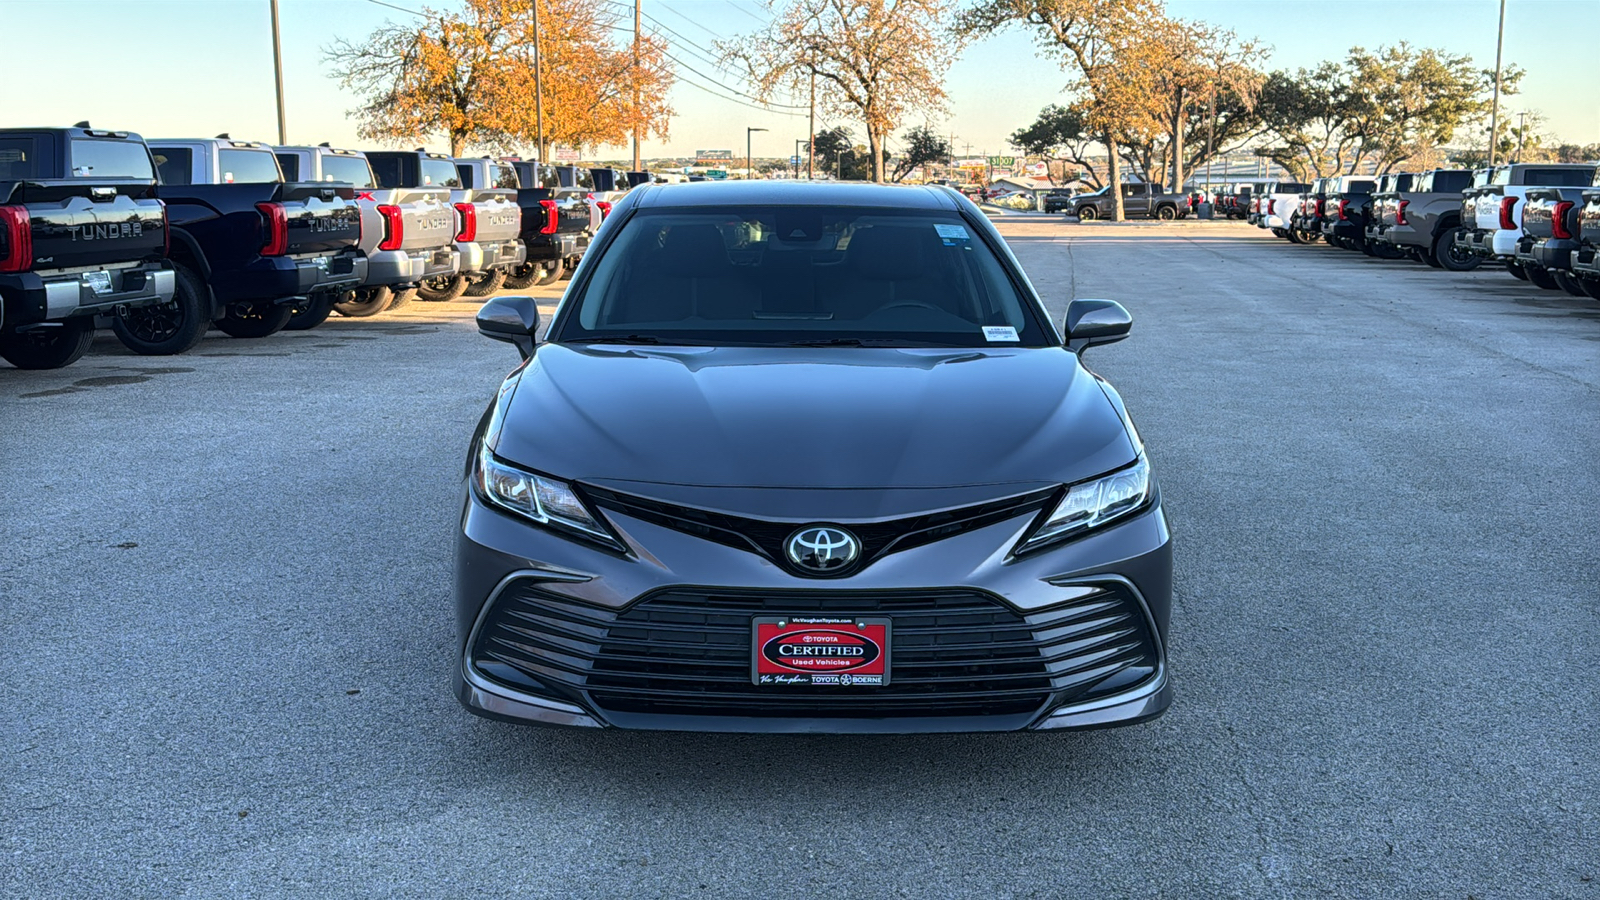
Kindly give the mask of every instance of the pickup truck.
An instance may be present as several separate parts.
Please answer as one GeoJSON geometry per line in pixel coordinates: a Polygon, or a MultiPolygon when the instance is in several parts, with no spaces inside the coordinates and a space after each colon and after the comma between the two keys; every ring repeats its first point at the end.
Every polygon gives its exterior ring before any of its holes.
{"type": "Polygon", "coordinates": [[[1534,187],[1582,187],[1590,184],[1597,167],[1591,164],[1533,164],[1516,163],[1497,167],[1474,179],[1474,186],[1463,193],[1463,226],[1454,239],[1455,246],[1484,258],[1505,262],[1510,273],[1525,280],[1529,277],[1516,258],[1516,245],[1522,234],[1522,210],[1528,190],[1534,187]]]}
{"type": "Polygon", "coordinates": [[[1377,184],[1361,210],[1364,225],[1363,246],[1367,254],[1387,258],[1400,258],[1403,254],[1390,242],[1383,240],[1382,236],[1393,225],[1400,192],[1411,191],[1421,176],[1416,173],[1390,173],[1378,176],[1377,184]]]}
{"type": "Polygon", "coordinates": [[[1071,212],[1075,195],[1072,190],[1065,188],[1056,188],[1048,191],[1044,196],[1043,207],[1045,212],[1052,213],[1071,212]]]}
{"type": "Polygon", "coordinates": [[[515,204],[515,189],[495,188],[492,180],[476,188],[465,187],[454,158],[419,149],[415,151],[370,151],[366,154],[381,188],[449,187],[456,216],[454,248],[460,253],[457,274],[429,276],[420,282],[418,298],[435,302],[458,299],[471,288],[497,290],[506,271],[523,263],[526,251],[516,237],[520,227],[520,211],[515,204]]]}
{"type": "Polygon", "coordinates": [[[1321,220],[1327,185],[1332,179],[1324,177],[1315,179],[1306,192],[1301,194],[1292,214],[1288,238],[1293,243],[1314,243],[1322,237],[1321,220]]]}
{"type": "Polygon", "coordinates": [[[364,282],[368,263],[358,248],[361,232],[360,212],[351,186],[341,183],[285,182],[271,147],[222,135],[212,139],[149,140],[159,176],[158,196],[166,202],[172,226],[170,258],[184,315],[170,316],[136,310],[120,318],[116,333],[126,346],[138,353],[164,355],[188,350],[212,321],[225,333],[237,337],[263,337],[286,327],[296,305],[325,293],[335,294],[364,282]]]}
{"type": "Polygon", "coordinates": [[[1453,243],[1454,234],[1461,226],[1462,191],[1471,184],[1472,171],[1458,169],[1438,169],[1419,175],[1409,189],[1402,188],[1374,199],[1380,221],[1369,227],[1369,237],[1394,248],[1396,252],[1435,267],[1456,271],[1470,270],[1482,263],[1480,257],[1458,251],[1453,243]]]}
{"type": "Polygon", "coordinates": [[[599,226],[609,214],[615,203],[621,200],[631,186],[626,174],[619,169],[607,168],[594,168],[590,170],[594,186],[594,191],[591,197],[591,204],[597,211],[598,215],[592,218],[592,231],[597,231],[599,226]]]}
{"type": "Polygon", "coordinates": [[[1287,237],[1292,215],[1299,203],[1300,195],[1310,189],[1308,184],[1296,182],[1278,182],[1265,189],[1260,201],[1263,207],[1258,219],[1258,225],[1268,229],[1277,237],[1287,237]]]}
{"type": "Polygon", "coordinates": [[[1572,270],[1584,291],[1593,299],[1600,300],[1600,172],[1596,172],[1589,189],[1582,192],[1576,231],[1579,244],[1572,256],[1572,270]]]}
{"type": "Polygon", "coordinates": [[[168,224],[165,206],[156,196],[154,164],[138,134],[91,129],[86,121],[72,128],[0,129],[0,357],[21,369],[57,369],[80,359],[92,342],[97,316],[116,315],[135,309],[170,306],[175,295],[174,274],[164,263],[168,224]]]}
{"type": "Polygon", "coordinates": [[[511,160],[522,186],[517,193],[517,201],[522,210],[522,226],[521,239],[527,251],[527,261],[506,275],[505,287],[521,290],[534,284],[545,285],[557,280],[565,270],[575,268],[590,242],[590,213],[585,191],[563,188],[556,167],[531,161],[511,160]]]}
{"type": "Polygon", "coordinates": [[[517,171],[509,162],[482,157],[454,159],[464,189],[458,199],[472,202],[477,209],[477,226],[480,245],[492,246],[496,234],[501,234],[508,217],[511,224],[508,234],[519,256],[514,263],[487,266],[476,275],[469,275],[465,296],[486,297],[500,289],[510,273],[526,261],[526,245],[520,240],[524,213],[516,198],[521,185],[517,171]],[[499,202],[491,192],[502,192],[504,203],[499,202]]]}
{"type": "Polygon", "coordinates": [[[1575,296],[1587,296],[1583,285],[1572,269],[1572,257],[1579,244],[1584,187],[1541,187],[1528,188],[1523,204],[1522,233],[1516,244],[1515,259],[1531,282],[1544,289],[1561,289],[1575,296]]]}
{"type": "Polygon", "coordinates": [[[1360,252],[1365,246],[1365,221],[1361,211],[1369,199],[1377,183],[1375,178],[1370,176],[1342,175],[1331,178],[1325,186],[1321,227],[1324,238],[1329,245],[1360,252]]]}
{"type": "Polygon", "coordinates": [[[417,286],[424,278],[454,275],[459,265],[459,253],[454,249],[455,217],[448,187],[380,188],[365,155],[360,151],[334,148],[325,143],[317,146],[279,146],[274,151],[287,181],[342,182],[353,186],[362,224],[360,249],[367,259],[367,278],[362,284],[337,295],[325,294],[320,302],[309,304],[291,319],[289,329],[307,329],[323,322],[332,310],[349,317],[364,317],[405,306],[415,295],[417,286]]]}
{"type": "MultiPolygon", "coordinates": [[[[1165,220],[1175,220],[1187,214],[1187,204],[1183,195],[1167,193],[1159,187],[1143,183],[1123,183],[1121,187],[1125,215],[1129,218],[1150,217],[1165,220]]],[[[1114,199],[1108,186],[1097,191],[1082,195],[1074,199],[1073,211],[1081,222],[1111,217],[1114,210],[1114,199]]]]}

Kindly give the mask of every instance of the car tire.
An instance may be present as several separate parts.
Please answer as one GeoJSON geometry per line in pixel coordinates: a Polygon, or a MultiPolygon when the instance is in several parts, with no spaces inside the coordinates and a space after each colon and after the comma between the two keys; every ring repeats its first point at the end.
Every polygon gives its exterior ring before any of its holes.
{"type": "Polygon", "coordinates": [[[362,287],[341,292],[332,307],[335,311],[346,317],[359,318],[374,316],[388,309],[392,299],[391,289],[385,285],[362,287]]]}
{"type": "Polygon", "coordinates": [[[1424,263],[1431,268],[1444,268],[1443,264],[1440,260],[1434,248],[1422,248],[1417,255],[1418,260],[1424,263]]]}
{"type": "Polygon", "coordinates": [[[1579,281],[1583,289],[1589,297],[1600,302],[1600,279],[1592,278],[1584,278],[1579,281]]]}
{"type": "Polygon", "coordinates": [[[1451,271],[1469,271],[1475,269],[1482,264],[1483,258],[1477,255],[1455,247],[1454,239],[1456,235],[1465,229],[1459,227],[1447,228],[1437,235],[1432,246],[1432,255],[1442,268],[1451,271]]]}
{"type": "Polygon", "coordinates": [[[1169,205],[1158,207],[1156,211],[1156,219],[1164,221],[1174,221],[1177,217],[1177,211],[1175,207],[1169,205]]]}
{"type": "Polygon", "coordinates": [[[1522,268],[1530,282],[1542,289],[1549,290],[1559,290],[1560,287],[1547,269],[1536,265],[1524,265],[1522,268]]]}
{"type": "MultiPolygon", "coordinates": [[[[561,279],[567,267],[563,262],[557,261],[546,267],[536,282],[536,285],[543,286],[551,284],[561,279]]],[[[571,268],[576,269],[576,262],[571,268]]]]}
{"type": "Polygon", "coordinates": [[[288,303],[278,303],[268,300],[254,300],[231,303],[225,307],[223,315],[216,322],[217,328],[232,337],[250,339],[267,337],[284,329],[293,315],[293,305],[288,303]]]}
{"type": "Polygon", "coordinates": [[[40,370],[62,368],[75,362],[85,354],[93,342],[94,332],[93,316],[81,316],[68,319],[55,326],[37,328],[24,332],[0,332],[0,356],[19,369],[40,370]]]}
{"type": "Polygon", "coordinates": [[[502,268],[489,270],[476,276],[468,278],[467,286],[463,292],[465,296],[477,298],[490,296],[500,290],[506,279],[506,270],[502,268]]]}
{"type": "Polygon", "coordinates": [[[112,318],[112,328],[119,341],[128,349],[140,355],[176,355],[190,350],[203,339],[211,323],[209,312],[209,293],[197,275],[185,266],[174,264],[174,297],[167,303],[132,308],[112,318]]]}
{"type": "Polygon", "coordinates": [[[456,300],[465,292],[468,286],[468,277],[465,273],[424,279],[418,287],[418,299],[429,302],[444,302],[456,300]]]}
{"type": "Polygon", "coordinates": [[[284,330],[297,331],[309,330],[324,323],[332,313],[335,296],[332,292],[323,291],[313,295],[307,299],[291,305],[291,316],[284,330]]]}
{"type": "Polygon", "coordinates": [[[1585,291],[1580,279],[1568,272],[1551,269],[1549,273],[1560,288],[1572,296],[1585,298],[1589,295],[1585,291]]]}
{"type": "Polygon", "coordinates": [[[542,264],[530,261],[522,264],[508,271],[503,282],[503,287],[515,290],[525,289],[535,284],[544,271],[542,264]]]}
{"type": "Polygon", "coordinates": [[[394,311],[405,308],[417,297],[417,290],[414,286],[409,288],[392,289],[392,297],[386,311],[394,311]]]}
{"type": "Polygon", "coordinates": [[[1096,208],[1092,206],[1086,206],[1078,209],[1076,212],[1077,217],[1080,222],[1095,221],[1098,217],[1098,212],[1096,208]]]}

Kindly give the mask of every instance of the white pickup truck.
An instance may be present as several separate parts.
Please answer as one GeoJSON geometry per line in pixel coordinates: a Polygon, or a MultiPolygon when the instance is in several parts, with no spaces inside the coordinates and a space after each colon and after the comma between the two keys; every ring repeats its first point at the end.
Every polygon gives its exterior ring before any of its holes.
{"type": "Polygon", "coordinates": [[[1259,199],[1260,207],[1257,224],[1270,230],[1276,237],[1287,238],[1291,218],[1298,206],[1302,194],[1310,190],[1310,185],[1303,183],[1285,181],[1272,184],[1259,199]]]}
{"type": "Polygon", "coordinates": [[[1457,249],[1488,259],[1506,262],[1513,275],[1526,277],[1516,260],[1516,246],[1522,235],[1522,209],[1529,187],[1583,187],[1590,183],[1596,168],[1593,164],[1514,163],[1476,172],[1473,185],[1463,193],[1462,218],[1463,227],[1454,238],[1457,249]]]}

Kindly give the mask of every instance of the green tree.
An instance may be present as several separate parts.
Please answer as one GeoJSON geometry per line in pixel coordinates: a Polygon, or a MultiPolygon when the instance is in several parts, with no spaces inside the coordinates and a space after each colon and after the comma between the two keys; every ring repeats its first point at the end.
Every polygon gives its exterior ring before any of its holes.
{"type": "Polygon", "coordinates": [[[1103,184],[1090,158],[1090,151],[1098,138],[1087,129],[1080,109],[1073,106],[1063,106],[1052,104],[1044,108],[1033,123],[1012,133],[1008,138],[1009,144],[1026,156],[1042,157],[1047,164],[1046,172],[1052,184],[1056,183],[1054,172],[1060,169],[1078,169],[1087,175],[1083,179],[1098,188],[1103,184]]]}
{"type": "Polygon", "coordinates": [[[904,154],[895,162],[892,181],[899,183],[915,169],[930,163],[941,162],[950,158],[952,149],[948,141],[927,126],[916,126],[906,133],[904,144],[904,154]]]}

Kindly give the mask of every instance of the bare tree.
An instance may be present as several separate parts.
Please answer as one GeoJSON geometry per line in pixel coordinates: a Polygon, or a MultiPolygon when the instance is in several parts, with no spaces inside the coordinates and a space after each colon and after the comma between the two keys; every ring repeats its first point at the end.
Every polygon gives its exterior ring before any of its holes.
{"type": "Polygon", "coordinates": [[[941,112],[946,98],[942,80],[954,53],[945,30],[946,0],[792,0],[779,8],[768,1],[774,19],[767,29],[716,44],[725,62],[748,72],[757,95],[765,102],[784,90],[801,96],[815,77],[818,102],[832,114],[857,119],[866,127],[874,181],[884,181],[884,143],[889,134],[910,114],[941,112]]]}

